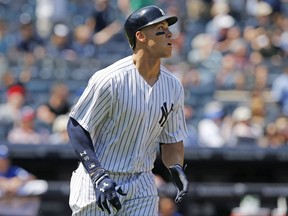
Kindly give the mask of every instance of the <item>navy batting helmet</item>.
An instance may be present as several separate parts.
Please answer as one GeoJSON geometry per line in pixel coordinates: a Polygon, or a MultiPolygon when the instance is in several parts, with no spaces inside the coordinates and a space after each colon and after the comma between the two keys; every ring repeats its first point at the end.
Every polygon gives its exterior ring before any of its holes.
{"type": "Polygon", "coordinates": [[[165,15],[164,11],[158,7],[153,5],[151,6],[147,6],[140,9],[132,13],[126,20],[124,27],[127,38],[132,49],[136,48],[135,47],[135,33],[141,29],[147,26],[149,26],[160,22],[165,20],[167,21],[169,26],[172,25],[177,22],[178,18],[175,16],[169,16],[165,15]]]}

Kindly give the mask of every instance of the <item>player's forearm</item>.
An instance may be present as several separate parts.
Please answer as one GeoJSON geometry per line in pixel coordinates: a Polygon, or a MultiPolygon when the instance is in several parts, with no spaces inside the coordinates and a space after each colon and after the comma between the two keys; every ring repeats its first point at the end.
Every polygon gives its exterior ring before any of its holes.
{"type": "Polygon", "coordinates": [[[184,160],[184,146],[182,141],[180,142],[179,142],[171,144],[161,144],[161,152],[162,160],[165,166],[168,168],[173,165],[178,164],[182,166],[183,166],[184,160]]]}
{"type": "Polygon", "coordinates": [[[92,141],[90,137],[89,132],[87,131],[83,128],[81,126],[77,121],[72,118],[70,118],[68,124],[67,129],[70,140],[70,142],[72,145],[75,151],[77,156],[89,174],[91,175],[96,172],[100,169],[102,169],[102,168],[98,159],[95,154],[92,141]]]}

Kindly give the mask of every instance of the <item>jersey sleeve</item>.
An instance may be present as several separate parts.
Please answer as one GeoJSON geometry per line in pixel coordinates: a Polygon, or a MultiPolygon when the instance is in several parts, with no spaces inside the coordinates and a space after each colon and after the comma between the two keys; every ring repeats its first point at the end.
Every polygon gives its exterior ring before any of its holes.
{"type": "Polygon", "coordinates": [[[105,79],[101,79],[96,76],[90,79],[88,84],[83,93],[75,105],[72,109],[69,116],[73,118],[86,130],[90,133],[105,117],[106,119],[108,115],[111,107],[112,95],[111,85],[110,81],[105,79]]]}
{"type": "Polygon", "coordinates": [[[184,112],[184,91],[182,87],[181,90],[179,94],[178,99],[169,118],[166,123],[160,135],[159,139],[160,143],[173,143],[181,141],[185,139],[188,135],[187,129],[184,112]]]}

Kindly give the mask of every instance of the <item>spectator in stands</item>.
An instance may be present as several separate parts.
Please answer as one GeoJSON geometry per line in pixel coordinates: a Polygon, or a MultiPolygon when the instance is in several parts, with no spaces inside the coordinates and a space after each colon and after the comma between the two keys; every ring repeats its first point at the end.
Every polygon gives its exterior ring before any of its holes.
{"type": "Polygon", "coordinates": [[[272,94],[275,99],[280,107],[281,111],[284,115],[288,116],[288,65],[283,71],[283,73],[277,77],[275,79],[272,84],[272,94]]]}
{"type": "Polygon", "coordinates": [[[234,207],[231,212],[230,216],[270,216],[270,209],[266,207],[261,207],[261,197],[254,195],[247,194],[242,198],[240,202],[239,207],[234,207]]]}
{"type": "Polygon", "coordinates": [[[21,21],[20,27],[20,31],[19,40],[17,45],[17,49],[22,52],[29,53],[34,53],[39,47],[43,47],[44,46],[44,42],[37,34],[35,30],[34,24],[31,19],[30,17],[28,20],[19,21],[21,21]]]}
{"type": "Polygon", "coordinates": [[[254,89],[258,91],[263,91],[267,89],[268,85],[268,74],[269,72],[267,66],[263,64],[259,64],[261,65],[256,65],[254,69],[253,68],[254,78],[254,89]]]}
{"type": "Polygon", "coordinates": [[[279,132],[277,125],[275,122],[271,122],[266,125],[265,124],[263,138],[260,139],[259,144],[260,147],[268,147],[277,148],[283,146],[285,142],[285,137],[280,133],[279,132]]]}
{"type": "Polygon", "coordinates": [[[49,144],[65,144],[69,143],[69,139],[67,131],[67,127],[68,119],[69,119],[68,115],[60,115],[56,117],[53,123],[52,129],[52,133],[49,138],[49,144]]]}
{"type": "Polygon", "coordinates": [[[34,109],[28,106],[25,106],[21,111],[21,115],[20,120],[16,122],[12,129],[8,132],[7,141],[12,144],[40,144],[45,143],[47,142],[48,134],[47,132],[43,132],[35,128],[35,114],[34,109]]]}
{"type": "Polygon", "coordinates": [[[260,125],[256,124],[251,121],[252,117],[252,113],[250,108],[248,106],[240,105],[233,111],[232,116],[233,123],[231,133],[230,141],[231,145],[243,146],[247,145],[248,146],[257,146],[259,142],[263,135],[263,129],[260,125]]]}
{"type": "Polygon", "coordinates": [[[275,40],[279,40],[276,37],[272,38],[272,35],[275,33],[268,30],[271,29],[267,27],[267,29],[260,25],[255,27],[253,26],[248,25],[244,27],[243,31],[243,35],[244,39],[248,42],[251,49],[258,52],[265,58],[270,58],[278,54],[279,49],[276,46],[275,40]]]}
{"type": "Polygon", "coordinates": [[[38,180],[37,177],[28,171],[21,167],[13,164],[11,158],[10,158],[8,149],[6,145],[0,145],[0,215],[11,216],[38,216],[41,202],[39,195],[40,195],[47,191],[48,185],[46,181],[42,180],[38,180]]]}
{"type": "Polygon", "coordinates": [[[228,28],[226,34],[225,38],[223,38],[223,40],[217,42],[215,48],[223,54],[224,54],[231,51],[231,47],[235,41],[240,40],[241,38],[241,28],[239,26],[235,25],[230,28],[228,28]]]}
{"type": "Polygon", "coordinates": [[[224,145],[228,145],[228,139],[230,134],[231,126],[230,120],[225,115],[224,105],[220,102],[216,101],[212,101],[207,104],[204,108],[204,118],[200,120],[199,124],[198,125],[198,139],[199,145],[206,147],[210,147],[214,148],[223,147],[224,145]]]}
{"type": "Polygon", "coordinates": [[[231,15],[223,13],[218,13],[220,14],[216,14],[206,25],[206,33],[207,33],[213,37],[217,42],[220,42],[226,39],[227,37],[228,30],[234,26],[236,21],[235,20],[231,15]]]}
{"type": "Polygon", "coordinates": [[[241,70],[237,69],[236,59],[234,58],[232,54],[231,55],[230,53],[223,56],[220,69],[216,76],[216,81],[215,79],[216,84],[216,88],[219,90],[241,90],[245,89],[246,81],[245,77],[241,70]]]}
{"type": "Polygon", "coordinates": [[[118,35],[122,37],[122,28],[123,24],[122,23],[123,15],[120,10],[113,6],[111,1],[109,0],[93,0],[94,2],[94,10],[92,15],[87,19],[86,23],[92,31],[93,33],[93,42],[97,45],[101,45],[106,43],[112,39],[114,39],[118,35]]]}
{"type": "Polygon", "coordinates": [[[249,105],[251,109],[251,113],[252,117],[251,121],[256,124],[260,125],[263,129],[268,120],[268,115],[270,115],[269,118],[274,118],[273,114],[272,113],[268,113],[268,109],[269,109],[266,105],[265,99],[263,93],[264,88],[263,90],[261,87],[259,91],[258,89],[250,92],[250,100],[249,105]]]}
{"type": "Polygon", "coordinates": [[[0,76],[1,79],[0,80],[1,80],[0,85],[1,90],[4,90],[8,89],[8,88],[16,83],[16,79],[15,74],[10,71],[6,71],[1,75],[3,76],[0,76]]]}
{"type": "Polygon", "coordinates": [[[32,20],[31,16],[26,13],[22,13],[19,17],[20,24],[16,43],[9,55],[10,55],[10,60],[17,62],[21,62],[16,69],[21,70],[18,76],[26,82],[29,81],[32,73],[31,68],[35,63],[39,59],[43,59],[45,55],[45,43],[42,39],[37,33],[35,29],[34,23],[32,20]]]}
{"type": "MultiPolygon", "coordinates": [[[[3,78],[8,71],[10,70],[10,65],[8,64],[10,64],[8,56],[8,54],[1,54],[0,52],[0,89],[2,86],[1,87],[3,80],[4,82],[3,78]]],[[[0,47],[1,45],[1,40],[0,42],[0,47]]]]}
{"type": "Polygon", "coordinates": [[[270,4],[266,1],[250,0],[246,2],[246,15],[247,13],[245,24],[247,26],[251,26],[258,27],[260,26],[265,28],[268,27],[268,28],[271,27],[272,23],[271,15],[273,11],[273,9],[270,4]]]}
{"type": "Polygon", "coordinates": [[[14,45],[11,39],[12,39],[12,35],[9,31],[9,26],[7,21],[3,19],[1,19],[0,22],[0,53],[2,54],[6,54],[6,56],[13,45],[14,45]]]}
{"type": "Polygon", "coordinates": [[[242,74],[244,74],[244,76],[248,73],[251,67],[251,64],[249,60],[249,46],[247,42],[241,38],[235,38],[231,43],[227,51],[230,53],[234,60],[235,64],[235,70],[241,71],[242,74]]]}
{"type": "Polygon", "coordinates": [[[183,215],[178,212],[178,207],[173,199],[174,195],[174,190],[172,191],[168,189],[169,187],[168,183],[165,181],[163,177],[158,174],[156,174],[155,177],[155,181],[157,189],[159,196],[159,212],[158,216],[181,216],[183,215]]]}
{"type": "Polygon", "coordinates": [[[191,43],[191,49],[188,54],[188,61],[198,72],[199,70],[200,83],[204,85],[205,86],[214,83],[215,77],[219,70],[220,70],[221,66],[222,65],[218,63],[222,61],[222,54],[218,51],[215,49],[215,45],[216,41],[215,40],[211,35],[204,33],[203,34],[199,34],[193,38],[192,42],[191,43]]]}
{"type": "Polygon", "coordinates": [[[177,206],[172,197],[165,195],[167,196],[162,195],[162,197],[160,194],[159,199],[159,216],[181,216],[183,215],[179,213],[177,209],[177,206]]]}
{"type": "MultiPolygon", "coordinates": [[[[279,47],[286,55],[288,52],[288,29],[284,28],[286,30],[282,31],[279,31],[280,36],[279,37],[279,47]]],[[[288,17],[287,16],[283,16],[282,18],[281,16],[281,22],[279,23],[283,23],[282,26],[287,25],[288,19],[288,17]]]]}
{"type": "Polygon", "coordinates": [[[74,29],[73,36],[74,39],[72,43],[72,48],[76,53],[77,56],[81,58],[81,57],[88,58],[95,57],[96,53],[96,47],[93,43],[91,39],[91,35],[92,33],[90,28],[86,25],[79,25],[74,29]]]}
{"type": "Polygon", "coordinates": [[[36,114],[38,127],[47,128],[50,132],[52,129],[54,120],[55,120],[57,116],[67,114],[70,109],[69,94],[70,94],[68,86],[64,83],[60,82],[56,82],[51,88],[50,94],[47,102],[37,107],[36,114]]]}
{"type": "Polygon", "coordinates": [[[68,21],[69,17],[68,6],[68,0],[48,0],[50,1],[42,0],[35,0],[35,8],[36,26],[38,34],[43,38],[47,38],[51,32],[52,29],[55,23],[64,22],[68,21]]]}
{"type": "Polygon", "coordinates": [[[281,195],[280,198],[279,196],[277,200],[277,204],[276,208],[272,209],[271,214],[271,216],[278,216],[287,215],[287,209],[288,211],[287,204],[287,200],[286,200],[287,198],[283,196],[283,198],[281,195]]]}
{"type": "Polygon", "coordinates": [[[8,132],[19,119],[20,119],[21,115],[21,110],[24,106],[26,101],[26,91],[25,87],[21,84],[16,84],[14,83],[6,89],[6,100],[4,103],[0,104],[0,129],[1,127],[0,133],[2,138],[4,137],[6,138],[8,132]]]}
{"type": "Polygon", "coordinates": [[[140,0],[142,1],[136,0],[117,0],[118,5],[122,12],[127,15],[133,11],[135,11],[141,8],[146,6],[155,4],[155,0],[140,0]]]}
{"type": "Polygon", "coordinates": [[[65,60],[75,60],[76,58],[76,53],[73,51],[71,41],[71,32],[69,28],[66,24],[62,23],[58,23],[54,25],[52,33],[46,46],[46,54],[48,57],[55,58],[62,58],[65,60]]]}
{"type": "Polygon", "coordinates": [[[24,184],[31,180],[33,180],[37,178],[35,176],[24,169],[18,166],[14,165],[12,165],[9,155],[8,148],[6,145],[0,145],[0,197],[7,196],[13,196],[20,192],[22,191],[20,191],[24,184]]]}
{"type": "Polygon", "coordinates": [[[174,190],[171,190],[169,187],[168,182],[165,181],[162,176],[158,175],[156,175],[155,178],[157,188],[159,196],[159,209],[158,216],[182,216],[178,210],[178,206],[177,205],[173,199],[174,195],[174,190]]]}
{"type": "Polygon", "coordinates": [[[264,133],[263,137],[260,141],[259,145],[262,147],[270,147],[275,148],[283,146],[288,144],[288,117],[286,116],[280,116],[276,118],[274,122],[270,122],[266,125],[264,129],[264,133]]]}

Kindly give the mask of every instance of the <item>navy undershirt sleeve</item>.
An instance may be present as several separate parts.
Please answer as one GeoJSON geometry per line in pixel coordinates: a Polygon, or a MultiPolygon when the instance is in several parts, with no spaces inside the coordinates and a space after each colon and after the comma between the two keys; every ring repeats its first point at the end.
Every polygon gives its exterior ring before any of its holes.
{"type": "Polygon", "coordinates": [[[75,151],[77,156],[82,163],[85,168],[90,175],[96,172],[100,169],[102,169],[101,165],[94,151],[93,143],[91,138],[89,132],[82,127],[76,120],[70,117],[69,121],[68,122],[67,129],[70,141],[75,151]]]}

